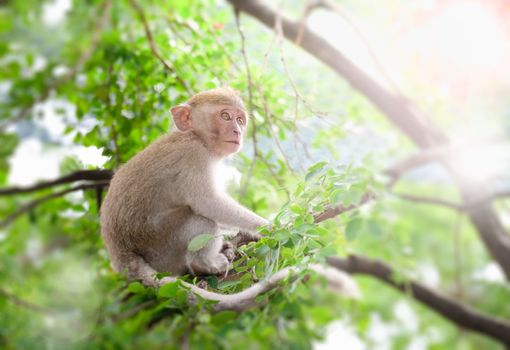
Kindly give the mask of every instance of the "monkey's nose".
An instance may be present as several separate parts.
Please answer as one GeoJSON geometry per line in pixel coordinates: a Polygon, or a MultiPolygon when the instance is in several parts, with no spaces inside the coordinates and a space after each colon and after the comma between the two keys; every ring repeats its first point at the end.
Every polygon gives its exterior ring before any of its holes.
{"type": "Polygon", "coordinates": [[[233,129],[233,132],[238,135],[242,134],[241,133],[240,130],[236,129],[233,129]]]}

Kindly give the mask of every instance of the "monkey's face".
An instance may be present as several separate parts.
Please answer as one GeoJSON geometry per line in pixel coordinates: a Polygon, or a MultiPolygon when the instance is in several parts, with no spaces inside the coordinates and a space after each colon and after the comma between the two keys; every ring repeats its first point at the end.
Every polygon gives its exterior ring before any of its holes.
{"type": "Polygon", "coordinates": [[[212,139],[209,144],[213,151],[217,154],[223,157],[236,153],[241,149],[247,125],[247,117],[245,112],[242,108],[226,105],[218,105],[212,108],[209,120],[212,139]]]}
{"type": "Polygon", "coordinates": [[[199,131],[198,133],[206,142],[210,150],[222,158],[238,152],[241,148],[243,144],[243,140],[248,121],[244,110],[238,107],[227,105],[210,105],[202,115],[207,121],[200,124],[205,127],[200,130],[196,130],[198,126],[195,122],[195,132],[199,131]]]}

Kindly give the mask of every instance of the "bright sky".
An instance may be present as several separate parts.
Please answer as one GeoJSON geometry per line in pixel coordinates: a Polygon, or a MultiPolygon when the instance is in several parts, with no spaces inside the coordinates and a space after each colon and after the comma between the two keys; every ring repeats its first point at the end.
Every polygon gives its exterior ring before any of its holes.
{"type": "MultiPolygon", "coordinates": [[[[505,138],[505,130],[502,124],[503,117],[509,115],[510,75],[507,70],[510,59],[510,2],[498,0],[421,0],[405,2],[388,0],[381,2],[381,11],[360,11],[357,17],[356,8],[342,8],[354,25],[361,31],[389,77],[426,111],[445,118],[449,135],[456,144],[464,144],[470,146],[453,156],[451,161],[462,167],[466,176],[478,181],[507,173],[510,166],[510,156],[505,145],[501,147],[488,147],[484,143],[505,138]]],[[[337,47],[352,60],[384,85],[390,86],[373,60],[359,34],[339,15],[324,11],[316,11],[309,20],[310,26],[337,47]]],[[[360,8],[369,1],[360,1],[360,8]]]]}

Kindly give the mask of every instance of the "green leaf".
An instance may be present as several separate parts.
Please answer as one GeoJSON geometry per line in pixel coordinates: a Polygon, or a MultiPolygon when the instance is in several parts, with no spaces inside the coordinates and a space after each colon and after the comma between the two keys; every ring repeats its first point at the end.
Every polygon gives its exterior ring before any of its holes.
{"type": "Polygon", "coordinates": [[[330,246],[326,246],[320,249],[318,253],[317,252],[318,257],[325,257],[329,256],[336,255],[336,250],[333,246],[329,245],[330,246]]]}
{"type": "Polygon", "coordinates": [[[302,225],[295,227],[295,230],[299,233],[306,233],[310,231],[315,231],[314,233],[316,233],[316,225],[315,224],[307,223],[302,224],[302,225]]]}
{"type": "Polygon", "coordinates": [[[301,207],[298,205],[294,203],[290,205],[290,210],[295,213],[301,215],[303,211],[301,207]]]}
{"type": "Polygon", "coordinates": [[[127,292],[128,291],[135,294],[144,294],[145,292],[145,287],[139,282],[131,282],[127,288],[127,292]]]}
{"type": "Polygon", "coordinates": [[[222,290],[223,290],[229,287],[234,286],[235,286],[241,283],[238,279],[237,281],[228,281],[220,282],[217,287],[217,289],[222,290]]]}
{"type": "Polygon", "coordinates": [[[218,286],[218,280],[217,276],[213,275],[211,276],[206,277],[206,280],[210,287],[215,288],[219,287],[218,286]]]}
{"type": "Polygon", "coordinates": [[[175,281],[177,282],[169,283],[165,284],[158,289],[158,297],[163,298],[175,298],[179,289],[179,281],[175,281]]]}
{"type": "Polygon", "coordinates": [[[281,242],[284,241],[288,240],[289,236],[290,236],[290,232],[286,230],[279,230],[275,232],[273,236],[274,239],[281,242]]]}
{"type": "Polygon", "coordinates": [[[329,163],[326,161],[319,161],[308,168],[308,172],[312,172],[323,168],[329,163]]]}
{"type": "Polygon", "coordinates": [[[330,200],[331,204],[336,205],[343,201],[343,200],[345,196],[345,190],[343,189],[335,189],[329,196],[329,202],[330,200]]]}
{"type": "Polygon", "coordinates": [[[262,246],[255,251],[255,254],[260,257],[262,257],[266,255],[270,250],[271,249],[267,246],[266,245],[262,246]]]}
{"type": "Polygon", "coordinates": [[[323,169],[328,163],[327,161],[322,161],[313,165],[309,168],[307,173],[305,177],[305,181],[307,182],[321,172],[323,169]]]}
{"type": "Polygon", "coordinates": [[[307,247],[310,249],[318,249],[322,248],[322,246],[318,241],[311,239],[307,241],[307,247]]]}
{"type": "Polygon", "coordinates": [[[347,241],[351,241],[355,239],[357,235],[361,230],[363,225],[363,220],[358,218],[355,218],[348,223],[346,228],[345,230],[345,234],[347,241]]]}
{"type": "Polygon", "coordinates": [[[188,250],[192,252],[194,252],[198,251],[207,245],[207,244],[210,240],[214,238],[214,235],[205,233],[207,234],[201,234],[196,236],[192,239],[188,245],[188,250]]]}
{"type": "Polygon", "coordinates": [[[214,324],[221,325],[235,319],[237,317],[238,313],[234,311],[222,311],[217,313],[212,316],[211,321],[214,324]]]}

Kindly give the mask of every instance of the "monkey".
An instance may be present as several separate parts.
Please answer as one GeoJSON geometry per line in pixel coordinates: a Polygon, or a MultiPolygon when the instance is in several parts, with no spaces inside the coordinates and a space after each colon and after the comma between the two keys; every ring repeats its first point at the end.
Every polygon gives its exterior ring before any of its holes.
{"type": "Polygon", "coordinates": [[[224,242],[219,228],[228,227],[240,230],[242,239],[257,240],[261,237],[256,228],[269,224],[267,220],[249,210],[237,202],[226,193],[217,170],[223,160],[241,150],[248,123],[247,112],[238,92],[230,88],[218,88],[196,94],[185,102],[170,109],[176,129],[161,137],[127,162],[113,176],[101,210],[101,232],[114,269],[127,272],[130,279],[140,279],[145,285],[153,286],[157,284],[153,275],[157,272],[168,272],[175,276],[189,273],[195,275],[211,274],[222,275],[228,272],[233,255],[232,247],[224,242]],[[189,242],[196,236],[204,233],[213,234],[213,238],[200,251],[192,252],[187,249],[189,242]]]}
{"type": "MultiPolygon", "coordinates": [[[[219,176],[218,168],[224,159],[237,153],[242,147],[249,119],[244,104],[236,90],[226,87],[204,91],[192,96],[189,100],[171,108],[174,125],[173,131],[162,136],[118,169],[112,179],[100,213],[101,233],[114,270],[127,273],[129,280],[140,280],[145,286],[158,287],[166,283],[175,282],[177,277],[184,274],[201,275],[227,275],[234,256],[233,246],[223,241],[220,228],[234,228],[240,232],[233,240],[234,244],[240,244],[261,239],[257,229],[268,225],[269,221],[244,207],[228,195],[219,176]],[[188,245],[194,237],[206,233],[214,236],[204,247],[194,252],[188,250],[188,245]],[[154,276],[159,272],[168,272],[172,275],[159,279],[154,276]]],[[[253,304],[257,295],[278,285],[278,281],[298,272],[298,268],[288,267],[241,292],[231,295],[210,292],[198,286],[182,282],[188,289],[204,298],[218,301],[217,309],[240,309],[253,304]]],[[[359,293],[354,281],[344,273],[317,265],[309,267],[328,279],[330,286],[346,295],[356,297],[359,293]]]]}

